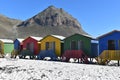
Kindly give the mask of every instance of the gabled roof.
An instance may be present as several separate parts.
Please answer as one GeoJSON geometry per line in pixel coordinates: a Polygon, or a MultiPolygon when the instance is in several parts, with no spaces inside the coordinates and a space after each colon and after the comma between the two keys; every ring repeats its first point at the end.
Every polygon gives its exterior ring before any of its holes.
{"type": "Polygon", "coordinates": [[[110,32],[109,32],[98,37],[96,38],[99,39],[106,36],[111,34],[115,32],[120,32],[119,30],[114,30],[110,32]]]}
{"type": "Polygon", "coordinates": [[[65,39],[65,37],[64,36],[56,35],[50,35],[61,40],[65,39]]]}
{"type": "Polygon", "coordinates": [[[4,43],[13,43],[13,40],[7,39],[0,39],[0,41],[2,41],[4,43]]]}
{"type": "Polygon", "coordinates": [[[79,34],[89,38],[94,39],[91,35],[83,34],[79,34]]]}
{"type": "Polygon", "coordinates": [[[30,37],[38,41],[39,41],[43,38],[41,37],[39,37],[31,36],[30,37]]]}
{"type": "Polygon", "coordinates": [[[95,39],[91,36],[86,34],[82,34],[76,33],[72,35],[64,39],[66,39],[70,37],[76,35],[80,35],[91,39],[95,39]]]}
{"type": "Polygon", "coordinates": [[[41,41],[46,38],[46,37],[51,36],[58,39],[62,41],[64,38],[65,40],[65,37],[60,35],[49,35],[45,36],[43,39],[39,40],[41,41]]]}
{"type": "Polygon", "coordinates": [[[27,38],[23,40],[23,43],[26,39],[31,38],[32,38],[38,41],[39,41],[44,38],[40,37],[30,36],[28,37],[27,38]]]}

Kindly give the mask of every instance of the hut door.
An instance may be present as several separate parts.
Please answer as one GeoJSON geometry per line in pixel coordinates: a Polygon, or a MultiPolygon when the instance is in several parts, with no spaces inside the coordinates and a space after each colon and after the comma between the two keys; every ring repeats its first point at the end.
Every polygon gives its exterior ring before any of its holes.
{"type": "Polygon", "coordinates": [[[49,50],[49,42],[46,42],[46,50],[49,50]]]}
{"type": "Polygon", "coordinates": [[[30,43],[27,43],[27,50],[30,50],[30,43]]]}
{"type": "Polygon", "coordinates": [[[76,41],[71,41],[71,50],[76,50],[76,41]]]}
{"type": "Polygon", "coordinates": [[[30,43],[30,51],[33,52],[34,52],[34,43],[30,43]]]}
{"type": "Polygon", "coordinates": [[[79,41],[78,42],[78,50],[82,50],[83,48],[83,41],[81,40],[79,41]]]}
{"type": "Polygon", "coordinates": [[[108,50],[115,50],[115,40],[108,40],[108,50]]]}
{"type": "Polygon", "coordinates": [[[55,51],[55,42],[51,42],[51,50],[55,51]]]}
{"type": "Polygon", "coordinates": [[[31,50],[29,51],[34,52],[34,43],[27,43],[27,50],[31,50]]]}

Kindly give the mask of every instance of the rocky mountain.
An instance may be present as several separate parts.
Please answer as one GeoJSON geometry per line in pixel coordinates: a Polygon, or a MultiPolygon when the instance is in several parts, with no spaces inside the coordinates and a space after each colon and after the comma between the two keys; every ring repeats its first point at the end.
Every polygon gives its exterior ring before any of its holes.
{"type": "Polygon", "coordinates": [[[49,6],[49,7],[36,15],[31,18],[26,20],[27,21],[24,21],[17,25],[16,30],[16,34],[18,37],[22,37],[31,36],[29,35],[34,36],[45,36],[49,34],[54,34],[58,35],[67,36],[74,34],[74,33],[87,34],[82,28],[79,22],[69,14],[66,12],[61,8],[60,9],[53,6],[49,6]]]}
{"type": "Polygon", "coordinates": [[[9,38],[13,39],[16,34],[14,33],[14,29],[15,25],[16,25],[22,21],[18,20],[6,17],[5,16],[0,14],[0,38],[9,38]]]}
{"type": "Polygon", "coordinates": [[[9,18],[2,15],[0,15],[0,38],[9,38],[14,39],[19,37],[20,38],[26,38],[28,36],[44,36],[52,34],[65,36],[66,37],[75,33],[86,34],[87,34],[82,28],[80,23],[74,18],[69,14],[61,8],[57,8],[53,6],[49,6],[49,7],[36,15],[31,18],[28,19],[24,21],[22,21],[15,19],[9,18]]]}

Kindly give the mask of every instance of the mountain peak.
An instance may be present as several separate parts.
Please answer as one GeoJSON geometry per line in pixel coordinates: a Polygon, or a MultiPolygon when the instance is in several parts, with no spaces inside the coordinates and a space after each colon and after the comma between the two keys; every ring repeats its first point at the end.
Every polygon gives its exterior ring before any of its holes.
{"type": "Polygon", "coordinates": [[[50,10],[54,10],[62,12],[66,12],[61,8],[57,8],[53,5],[50,6],[46,9],[43,11],[50,10]]]}
{"type": "MultiPolygon", "coordinates": [[[[42,34],[44,35],[42,36],[49,34],[56,34],[64,36],[67,36],[74,33],[82,33],[86,34],[82,29],[81,25],[80,24],[77,20],[78,19],[76,19],[69,14],[61,8],[56,8],[56,7],[52,5],[50,6],[41,12],[29,19],[25,21],[24,21],[17,26],[19,31],[21,31],[20,34],[22,31],[21,32],[22,28],[26,27],[26,29],[33,28],[33,29],[38,28],[42,29],[40,30],[41,32],[45,30],[45,31],[48,31],[44,33],[45,34],[41,33],[42,34]],[[58,32],[55,31],[59,30],[58,31],[58,32]],[[55,30],[52,29],[54,28],[55,30]],[[50,29],[48,30],[45,29],[50,29]],[[44,30],[42,30],[43,28],[44,30]]],[[[29,34],[29,31],[28,32],[29,34]]]]}
{"type": "Polygon", "coordinates": [[[61,8],[57,8],[52,5],[50,6],[46,9],[44,10],[40,13],[39,13],[31,18],[25,21],[18,25],[18,28],[20,26],[24,26],[24,27],[28,26],[32,24],[36,24],[42,26],[62,26],[67,25],[69,27],[73,27],[80,28],[81,26],[78,21],[69,14],[66,12],[61,8]]]}
{"type": "Polygon", "coordinates": [[[51,5],[49,6],[47,7],[53,9],[57,8],[53,5],[51,5]]]}

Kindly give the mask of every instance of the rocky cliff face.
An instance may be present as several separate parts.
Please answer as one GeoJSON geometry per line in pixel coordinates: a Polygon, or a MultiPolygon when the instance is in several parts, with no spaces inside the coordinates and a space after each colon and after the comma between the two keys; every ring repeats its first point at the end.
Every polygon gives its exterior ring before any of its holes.
{"type": "Polygon", "coordinates": [[[58,35],[67,36],[74,34],[74,33],[87,34],[82,28],[79,22],[69,14],[62,9],[62,8],[59,9],[53,6],[49,6],[48,8],[41,12],[29,19],[20,23],[19,26],[18,24],[16,29],[18,34],[16,34],[20,37],[24,37],[32,35],[33,36],[45,36],[49,34],[54,34],[58,35]]]}

